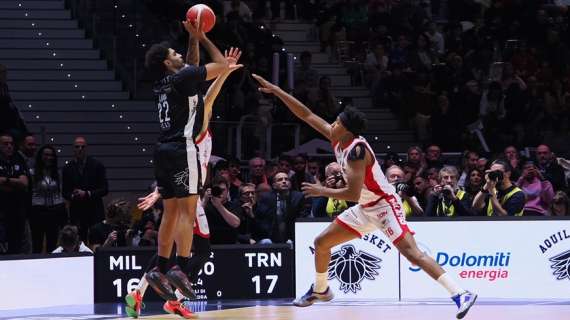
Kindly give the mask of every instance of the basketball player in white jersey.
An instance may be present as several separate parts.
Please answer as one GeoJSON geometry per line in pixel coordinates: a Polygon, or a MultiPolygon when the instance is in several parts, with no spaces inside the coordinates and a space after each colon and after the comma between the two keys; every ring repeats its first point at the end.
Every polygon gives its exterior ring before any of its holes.
{"type": "MultiPolygon", "coordinates": [[[[227,77],[234,71],[243,66],[237,64],[242,52],[236,48],[232,48],[224,55],[228,61],[228,67],[227,71],[218,76],[210,86],[204,98],[204,115],[201,129],[196,138],[195,142],[198,152],[198,156],[200,163],[202,186],[206,181],[208,164],[210,159],[212,148],[212,138],[209,128],[209,124],[212,114],[214,103],[227,77]]],[[[197,201],[196,218],[194,222],[194,245],[195,251],[188,264],[188,267],[186,271],[191,282],[196,282],[198,272],[207,260],[210,254],[209,229],[207,218],[203,207],[201,201],[197,201]]],[[[143,297],[148,287],[149,286],[144,274],[136,289],[129,293],[125,298],[126,304],[125,309],[127,314],[134,319],[140,316],[143,297]]],[[[193,315],[187,306],[179,303],[184,297],[178,290],[175,291],[178,301],[167,301],[168,306],[164,308],[168,312],[177,314],[185,318],[193,318],[193,315]]],[[[138,208],[144,211],[149,209],[161,198],[158,189],[141,199],[138,208]]],[[[187,219],[186,214],[179,217],[175,239],[175,244],[184,232],[189,232],[183,228],[188,224],[180,219],[187,219]]],[[[150,267],[155,264],[151,260],[150,267]]]]}
{"type": "Polygon", "coordinates": [[[441,267],[436,261],[418,249],[411,230],[408,226],[402,211],[402,203],[393,186],[388,183],[370,146],[360,134],[364,130],[366,121],[364,114],[349,106],[340,114],[335,122],[330,124],[311,112],[309,108],[281,89],[257,75],[252,75],[260,84],[259,90],[265,93],[273,94],[281,100],[293,113],[331,141],[337,161],[341,165],[346,187],[334,190],[318,184],[303,183],[302,190],[307,197],[329,197],[358,203],[355,206],[348,208],[331,223],[315,240],[315,258],[316,278],[307,293],[293,302],[295,306],[304,307],[312,305],[315,301],[330,301],[334,296],[327,283],[328,271],[331,255],[331,248],[354,239],[379,228],[392,241],[397,248],[411,263],[420,267],[447,290],[458,307],[457,318],[462,319],[476,300],[477,295],[461,288],[455,282],[441,267]]]}

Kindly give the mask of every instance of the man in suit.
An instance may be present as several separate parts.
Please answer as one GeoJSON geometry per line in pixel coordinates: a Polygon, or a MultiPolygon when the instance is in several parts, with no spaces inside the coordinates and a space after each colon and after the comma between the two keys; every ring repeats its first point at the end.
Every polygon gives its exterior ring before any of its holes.
{"type": "Polygon", "coordinates": [[[69,162],[63,169],[63,180],[62,187],[63,196],[69,203],[69,209],[71,222],[79,227],[79,232],[82,240],[86,241],[89,227],[104,220],[104,215],[103,198],[108,192],[108,184],[106,176],[106,169],[100,162],[91,157],[87,156],[87,143],[84,137],[77,137],[74,142],[74,159],[69,162]]]}
{"type": "Polygon", "coordinates": [[[255,236],[257,241],[262,244],[275,243],[284,243],[290,240],[294,241],[294,225],[295,219],[309,216],[310,212],[304,197],[301,192],[291,190],[291,183],[288,174],[283,172],[279,172],[272,178],[272,191],[264,194],[260,197],[255,213],[255,222],[256,228],[255,236]]]}

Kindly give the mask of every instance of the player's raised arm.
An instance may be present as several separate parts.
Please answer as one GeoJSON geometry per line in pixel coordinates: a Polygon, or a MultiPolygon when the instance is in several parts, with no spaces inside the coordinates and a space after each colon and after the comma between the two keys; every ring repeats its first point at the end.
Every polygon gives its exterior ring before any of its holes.
{"type": "Polygon", "coordinates": [[[277,86],[272,84],[260,76],[255,74],[251,75],[259,82],[260,86],[259,90],[265,93],[273,94],[281,100],[289,109],[292,112],[299,118],[308,124],[328,139],[328,140],[332,141],[331,132],[331,125],[315,114],[306,106],[298,100],[277,86]]]}
{"type": "Polygon", "coordinates": [[[230,50],[225,52],[225,58],[228,63],[228,67],[225,72],[215,79],[208,89],[207,93],[204,97],[204,119],[203,130],[207,130],[209,121],[211,117],[214,103],[225,81],[230,74],[234,71],[244,66],[236,63],[240,57],[242,52],[237,48],[232,47],[230,50]]]}
{"type": "Polygon", "coordinates": [[[189,39],[188,48],[186,56],[186,60],[185,62],[190,65],[198,66],[199,64],[199,40],[191,35],[190,35],[189,39]]]}
{"type": "Polygon", "coordinates": [[[201,24],[197,21],[198,28],[189,21],[184,21],[183,24],[186,30],[190,33],[193,38],[198,39],[199,43],[203,45],[213,62],[205,65],[207,71],[206,80],[211,80],[217,77],[225,71],[227,67],[227,62],[223,55],[217,47],[208,39],[206,35],[202,30],[201,24]]]}

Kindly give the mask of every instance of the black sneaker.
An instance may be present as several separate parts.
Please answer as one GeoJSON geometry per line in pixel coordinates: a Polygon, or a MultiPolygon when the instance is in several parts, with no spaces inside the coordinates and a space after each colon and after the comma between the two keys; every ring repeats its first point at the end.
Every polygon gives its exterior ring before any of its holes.
{"type": "Polygon", "coordinates": [[[158,266],[149,271],[146,275],[146,279],[149,284],[161,298],[168,301],[173,300],[177,300],[176,296],[166,276],[159,271],[158,266]]]}
{"type": "Polygon", "coordinates": [[[180,293],[189,299],[197,299],[196,295],[193,290],[190,282],[187,276],[181,269],[177,264],[166,273],[166,277],[170,283],[180,291],[180,293]]]}

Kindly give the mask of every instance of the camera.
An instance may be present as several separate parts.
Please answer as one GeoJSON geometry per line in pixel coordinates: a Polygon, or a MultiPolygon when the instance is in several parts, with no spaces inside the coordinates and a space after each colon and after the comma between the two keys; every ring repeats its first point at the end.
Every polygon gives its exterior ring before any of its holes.
{"type": "Polygon", "coordinates": [[[223,191],[219,186],[212,186],[211,191],[213,197],[220,197],[222,195],[223,191]]]}
{"type": "Polygon", "coordinates": [[[411,186],[406,183],[400,182],[399,182],[394,185],[397,192],[400,192],[407,195],[408,196],[412,196],[413,190],[411,186]]]}
{"type": "Polygon", "coordinates": [[[488,176],[490,180],[493,180],[497,182],[502,182],[504,177],[503,172],[498,170],[496,170],[488,173],[488,176]]]}
{"type": "Polygon", "coordinates": [[[452,195],[452,191],[448,189],[443,188],[441,192],[444,197],[451,197],[452,195]]]}

